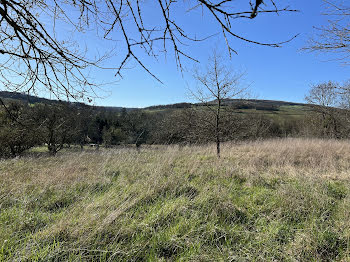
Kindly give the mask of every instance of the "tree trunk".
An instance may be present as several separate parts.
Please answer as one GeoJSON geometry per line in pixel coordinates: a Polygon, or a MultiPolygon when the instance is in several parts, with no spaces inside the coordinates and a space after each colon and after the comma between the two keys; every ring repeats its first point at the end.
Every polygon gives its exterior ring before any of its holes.
{"type": "Polygon", "coordinates": [[[56,155],[58,150],[57,149],[56,145],[54,144],[48,144],[48,147],[49,153],[51,156],[55,156],[56,155]]]}
{"type": "Polygon", "coordinates": [[[217,157],[220,158],[220,139],[219,141],[218,136],[216,142],[217,153],[217,157]]]}
{"type": "Polygon", "coordinates": [[[216,126],[215,124],[216,130],[215,129],[216,135],[216,143],[217,153],[217,157],[220,158],[220,117],[221,101],[219,97],[218,98],[218,106],[216,116],[216,126]]]}

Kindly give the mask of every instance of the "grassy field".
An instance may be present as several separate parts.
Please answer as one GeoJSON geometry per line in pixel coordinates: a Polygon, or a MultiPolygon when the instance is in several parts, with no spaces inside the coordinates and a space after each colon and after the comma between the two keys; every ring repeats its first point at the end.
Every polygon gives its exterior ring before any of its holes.
{"type": "Polygon", "coordinates": [[[214,146],[188,147],[156,147],[140,150],[125,149],[78,152],[64,152],[55,157],[25,157],[0,162],[0,261],[350,261],[350,141],[286,139],[247,143],[223,145],[221,160],[215,157],[214,146]]]}

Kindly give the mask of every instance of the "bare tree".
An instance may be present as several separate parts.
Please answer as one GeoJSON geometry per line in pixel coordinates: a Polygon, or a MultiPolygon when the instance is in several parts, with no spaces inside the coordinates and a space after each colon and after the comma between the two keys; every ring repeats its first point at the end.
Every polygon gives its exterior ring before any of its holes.
{"type": "Polygon", "coordinates": [[[330,107],[335,107],[339,106],[339,94],[338,92],[339,86],[338,84],[331,81],[328,81],[328,82],[312,85],[311,86],[309,93],[305,98],[308,103],[314,105],[320,106],[325,109],[329,108],[330,107]]]}
{"type": "Polygon", "coordinates": [[[278,47],[289,40],[278,43],[267,43],[245,37],[235,32],[233,25],[237,19],[253,19],[259,14],[266,14],[296,11],[286,7],[279,8],[274,0],[266,0],[263,6],[261,0],[246,0],[246,6],[241,9],[234,0],[196,0],[191,2],[167,0],[145,1],[138,0],[134,1],[126,0],[57,0],[53,1],[11,0],[0,0],[0,81],[6,89],[29,92],[33,92],[40,88],[45,89],[59,98],[63,96],[75,99],[90,98],[97,84],[87,74],[87,69],[96,68],[103,68],[105,59],[113,57],[115,62],[115,48],[110,52],[101,54],[97,57],[91,53],[92,48],[85,50],[81,48],[82,43],[70,39],[66,29],[63,34],[61,27],[65,26],[74,33],[82,34],[87,31],[96,31],[101,41],[110,41],[109,43],[118,43],[118,52],[117,61],[110,69],[114,70],[115,74],[120,76],[128,61],[133,60],[156,79],[160,80],[149,68],[141,58],[141,52],[156,59],[161,54],[170,52],[174,56],[178,66],[181,70],[183,58],[198,61],[183,48],[194,42],[203,41],[210,36],[197,37],[185,28],[184,23],[179,17],[179,10],[196,18],[195,10],[200,9],[206,17],[216,23],[218,30],[226,42],[229,52],[236,52],[235,48],[231,46],[230,39],[237,39],[254,44],[274,47],[278,47]],[[152,17],[146,14],[146,8],[152,6],[152,17]]]}
{"type": "Polygon", "coordinates": [[[308,95],[304,99],[312,106],[313,110],[320,118],[322,135],[328,137],[340,138],[341,115],[344,112],[340,110],[341,105],[342,93],[342,88],[336,83],[330,81],[328,82],[315,85],[312,85],[308,95]]]}
{"type": "Polygon", "coordinates": [[[324,14],[328,19],[328,25],[316,28],[318,34],[309,41],[308,45],[303,49],[305,50],[323,52],[334,53],[338,55],[338,59],[346,63],[348,63],[350,56],[350,19],[349,21],[350,13],[350,6],[347,1],[337,0],[323,0],[326,7],[326,10],[324,14]]]}
{"type": "Polygon", "coordinates": [[[213,57],[210,57],[208,67],[203,71],[195,69],[194,77],[198,84],[196,90],[190,90],[192,96],[200,102],[207,110],[210,116],[206,119],[201,119],[214,130],[215,141],[216,141],[217,156],[220,157],[220,149],[221,137],[224,125],[223,124],[224,118],[223,118],[225,107],[225,102],[233,98],[240,98],[246,95],[247,87],[242,85],[242,79],[244,75],[243,73],[236,73],[229,65],[225,64],[223,58],[214,53],[213,57]]]}

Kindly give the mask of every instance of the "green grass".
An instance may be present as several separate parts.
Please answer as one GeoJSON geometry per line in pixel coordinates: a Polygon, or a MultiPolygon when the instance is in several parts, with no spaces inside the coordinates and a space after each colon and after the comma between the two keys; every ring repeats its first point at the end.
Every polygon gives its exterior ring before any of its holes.
{"type": "Polygon", "coordinates": [[[0,162],[0,260],[7,261],[346,261],[350,260],[349,238],[350,234],[350,146],[347,142],[308,140],[276,140],[224,146],[221,160],[215,157],[214,147],[162,147],[145,149],[138,153],[132,149],[104,150],[97,152],[63,152],[56,157],[22,158],[0,162]]]}

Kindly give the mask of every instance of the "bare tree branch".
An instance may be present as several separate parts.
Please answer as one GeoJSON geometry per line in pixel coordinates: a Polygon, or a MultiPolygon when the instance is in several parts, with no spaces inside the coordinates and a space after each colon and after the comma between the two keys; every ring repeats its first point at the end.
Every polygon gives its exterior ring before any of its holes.
{"type": "Polygon", "coordinates": [[[334,53],[338,55],[337,59],[347,63],[349,62],[350,52],[350,5],[346,5],[344,1],[335,0],[337,1],[322,0],[326,6],[327,11],[323,14],[329,18],[327,26],[315,27],[316,32],[317,30],[317,35],[309,40],[307,46],[302,50],[319,52],[334,53]]]}
{"type": "MultiPolygon", "coordinates": [[[[156,80],[161,81],[156,72],[152,72],[149,66],[144,62],[142,52],[156,59],[162,53],[166,54],[170,52],[173,56],[180,71],[183,67],[182,59],[188,59],[199,62],[185,47],[197,42],[206,40],[209,36],[197,37],[184,26],[180,16],[173,10],[184,5],[184,1],[164,0],[157,0],[151,3],[139,0],[54,0],[50,1],[42,0],[38,1],[26,0],[0,0],[0,80],[4,89],[29,92],[36,92],[41,89],[47,90],[58,98],[65,97],[79,100],[84,98],[88,100],[96,95],[95,91],[99,84],[90,78],[87,70],[96,69],[106,69],[115,70],[115,75],[122,76],[122,71],[130,60],[135,62],[156,80]],[[80,47],[78,42],[62,35],[62,24],[80,35],[88,31],[95,31],[102,41],[106,41],[113,44],[118,43],[118,57],[113,49],[93,58],[90,51],[91,47],[84,50],[80,47]],[[112,67],[105,67],[103,63],[111,58],[118,58],[112,67]],[[155,3],[152,18],[146,12],[147,6],[155,3]],[[154,25],[155,17],[159,21],[154,25]]],[[[245,9],[241,9],[234,0],[196,0],[190,3],[192,7],[183,11],[191,14],[195,18],[194,10],[201,7],[208,16],[208,20],[213,18],[226,43],[229,53],[238,51],[231,44],[231,39],[236,38],[249,43],[273,47],[279,47],[292,39],[278,43],[265,43],[236,34],[233,25],[237,19],[245,18],[253,19],[259,14],[266,14],[297,11],[288,7],[278,8],[273,0],[265,1],[264,8],[261,0],[254,3],[249,0],[245,9]]]]}

